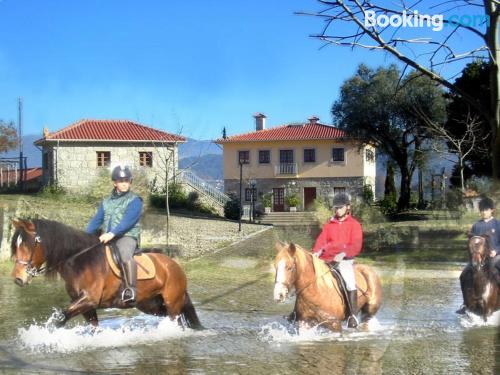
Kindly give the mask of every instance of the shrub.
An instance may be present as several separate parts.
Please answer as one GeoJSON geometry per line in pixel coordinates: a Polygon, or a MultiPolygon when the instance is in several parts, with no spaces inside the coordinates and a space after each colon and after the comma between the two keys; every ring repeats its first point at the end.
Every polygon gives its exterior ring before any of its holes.
{"type": "Polygon", "coordinates": [[[392,195],[391,195],[379,201],[379,204],[380,210],[384,215],[389,216],[395,214],[397,211],[397,199],[392,195]]]}
{"type": "Polygon", "coordinates": [[[374,199],[374,195],[372,187],[373,186],[369,184],[365,184],[363,187],[362,198],[364,203],[371,205],[372,204],[374,199]]]}
{"type": "Polygon", "coordinates": [[[241,217],[242,213],[241,207],[240,204],[239,199],[236,195],[231,193],[229,196],[230,200],[225,203],[224,208],[224,214],[225,218],[232,220],[237,220],[241,217]]]}
{"type": "Polygon", "coordinates": [[[265,207],[271,207],[272,205],[272,193],[267,193],[263,195],[261,199],[262,205],[265,207]]]}
{"type": "Polygon", "coordinates": [[[199,193],[195,191],[191,191],[188,195],[186,203],[186,207],[190,210],[194,210],[199,211],[201,207],[202,206],[200,201],[199,200],[199,193]]]}
{"type": "Polygon", "coordinates": [[[286,202],[289,207],[296,207],[300,204],[300,200],[298,196],[296,194],[293,194],[289,195],[285,198],[286,202]]]}

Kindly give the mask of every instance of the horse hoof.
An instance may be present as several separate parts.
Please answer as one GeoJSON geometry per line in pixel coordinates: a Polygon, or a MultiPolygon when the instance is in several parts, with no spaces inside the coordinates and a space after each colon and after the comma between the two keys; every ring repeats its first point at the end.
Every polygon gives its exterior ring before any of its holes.
{"type": "Polygon", "coordinates": [[[52,314],[52,319],[53,323],[56,328],[60,328],[64,326],[66,322],[67,318],[65,313],[63,312],[65,311],[57,310],[52,314]]]}

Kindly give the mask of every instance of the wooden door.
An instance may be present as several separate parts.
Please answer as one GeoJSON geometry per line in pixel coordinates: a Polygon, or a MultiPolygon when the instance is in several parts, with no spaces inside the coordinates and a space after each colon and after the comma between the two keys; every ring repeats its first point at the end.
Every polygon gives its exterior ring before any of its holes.
{"type": "Polygon", "coordinates": [[[304,190],[304,206],[305,210],[312,210],[314,201],[316,198],[316,188],[314,187],[305,187],[304,190]]]}
{"type": "Polygon", "coordinates": [[[273,188],[273,211],[276,212],[283,212],[284,210],[284,188],[273,188]]]}

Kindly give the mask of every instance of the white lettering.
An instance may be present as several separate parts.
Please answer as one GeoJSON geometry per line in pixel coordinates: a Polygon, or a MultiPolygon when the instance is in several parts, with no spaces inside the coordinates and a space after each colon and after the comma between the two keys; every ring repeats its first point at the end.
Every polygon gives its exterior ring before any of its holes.
{"type": "Polygon", "coordinates": [[[375,27],[377,23],[376,18],[376,12],[372,10],[370,10],[365,12],[365,16],[364,25],[367,27],[375,27]]]}

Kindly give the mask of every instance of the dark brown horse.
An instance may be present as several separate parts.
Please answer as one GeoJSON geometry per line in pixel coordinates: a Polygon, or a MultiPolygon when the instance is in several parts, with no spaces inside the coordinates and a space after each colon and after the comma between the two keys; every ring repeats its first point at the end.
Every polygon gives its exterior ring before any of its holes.
{"type": "Polygon", "coordinates": [[[490,257],[490,252],[492,248],[491,241],[489,236],[472,236],[469,240],[468,246],[470,262],[470,270],[465,272],[472,277],[466,277],[462,286],[464,289],[464,300],[467,309],[476,314],[482,316],[485,321],[494,312],[500,309],[500,289],[496,280],[491,262],[493,258],[490,257]]]}
{"type": "MultiPolygon", "coordinates": [[[[96,309],[113,307],[126,308],[118,295],[121,287],[121,279],[112,272],[104,254],[104,245],[100,244],[97,236],[85,233],[54,221],[44,220],[13,220],[15,231],[12,240],[11,250],[15,265],[12,275],[18,285],[23,286],[27,284],[44,269],[48,276],[60,275],[65,282],[67,291],[71,298],[71,304],[57,316],[57,325],[61,326],[75,316],[82,314],[88,322],[94,326],[99,325],[96,309]]],[[[175,261],[161,253],[148,253],[156,269],[155,278],[137,281],[137,308],[145,313],[177,319],[180,324],[185,321],[191,328],[202,328],[187,291],[187,281],[185,273],[175,261]]]]}
{"type": "MultiPolygon", "coordinates": [[[[274,265],[276,271],[274,293],[274,299],[279,302],[284,302],[293,287],[296,292],[296,301],[293,315],[298,322],[308,326],[319,325],[334,331],[341,331],[341,322],[348,317],[346,306],[338,285],[326,263],[295,244],[285,245],[275,244],[278,251],[274,265]]],[[[355,272],[356,282],[358,289],[358,304],[361,314],[362,329],[367,329],[369,320],[376,314],[380,307],[382,299],[382,290],[379,278],[371,268],[365,265],[355,265],[355,272]]]]}

